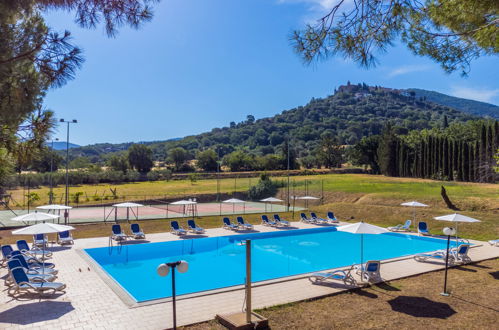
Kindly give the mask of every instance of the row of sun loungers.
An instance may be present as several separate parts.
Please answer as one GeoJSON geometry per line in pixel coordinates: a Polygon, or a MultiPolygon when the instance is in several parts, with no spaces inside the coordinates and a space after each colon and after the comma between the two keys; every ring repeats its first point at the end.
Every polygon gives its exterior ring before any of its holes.
{"type": "Polygon", "coordinates": [[[338,224],[339,222],[335,216],[333,212],[327,212],[326,218],[321,218],[316,215],[316,213],[312,212],[311,212],[309,217],[307,217],[305,213],[301,213],[300,216],[300,220],[303,222],[313,224],[328,224],[326,223],[333,224],[338,224]]]}
{"type": "Polygon", "coordinates": [[[172,233],[180,236],[181,235],[185,235],[189,233],[187,232],[191,232],[197,234],[202,234],[206,231],[202,228],[198,226],[197,225],[193,219],[187,221],[188,229],[186,230],[182,227],[179,225],[178,221],[171,221],[171,231],[172,233]]]}
{"type": "Polygon", "coordinates": [[[128,235],[124,232],[119,224],[114,224],[112,227],[112,232],[111,239],[119,242],[122,241],[126,240],[131,237],[131,238],[136,239],[145,239],[145,235],[140,228],[139,224],[134,223],[130,225],[130,229],[131,235],[128,235]]]}
{"type": "Polygon", "coordinates": [[[4,245],[1,247],[2,259],[2,265],[6,267],[8,271],[4,284],[8,287],[7,292],[9,296],[16,296],[22,293],[44,293],[48,292],[53,293],[60,291],[64,292],[66,285],[62,283],[56,282],[58,272],[55,268],[55,264],[50,262],[45,262],[44,259],[51,258],[52,254],[48,251],[39,250],[34,244],[31,248],[25,240],[19,240],[17,243],[18,250],[14,250],[11,245],[4,245]],[[38,258],[43,256],[43,261],[38,258]]]}
{"type": "MultiPolygon", "coordinates": [[[[61,232],[57,233],[57,244],[62,245],[70,244],[70,245],[74,244],[74,241],[70,231],[63,231],[65,232],[61,232]]],[[[44,234],[35,234],[37,235],[33,235],[33,246],[36,247],[40,248],[45,246],[49,243],[48,240],[47,236],[44,234]]]]}

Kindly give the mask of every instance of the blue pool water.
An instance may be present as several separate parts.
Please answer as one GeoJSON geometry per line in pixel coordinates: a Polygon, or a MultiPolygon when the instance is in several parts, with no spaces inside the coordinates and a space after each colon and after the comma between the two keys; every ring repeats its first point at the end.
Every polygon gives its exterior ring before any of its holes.
{"type": "MultiPolygon", "coordinates": [[[[86,253],[92,258],[126,291],[138,302],[146,301],[171,296],[170,274],[167,278],[156,275],[156,268],[161,263],[180,260],[189,261],[189,269],[187,273],[177,274],[177,295],[186,294],[243,284],[245,279],[245,247],[239,244],[241,240],[252,239],[252,278],[255,282],[350,265],[360,261],[360,235],[337,231],[334,227],[310,229],[248,234],[219,237],[182,240],[168,242],[86,249],[86,253]]],[[[364,260],[381,260],[446,248],[446,240],[395,233],[386,233],[378,235],[364,234],[364,260]]]]}

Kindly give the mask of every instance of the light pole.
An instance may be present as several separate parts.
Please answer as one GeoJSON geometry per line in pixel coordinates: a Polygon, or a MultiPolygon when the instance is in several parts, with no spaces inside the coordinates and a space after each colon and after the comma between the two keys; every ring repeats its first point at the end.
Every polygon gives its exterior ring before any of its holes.
{"type": "Polygon", "coordinates": [[[171,267],[172,271],[172,293],[173,313],[173,329],[176,329],[176,303],[175,280],[175,268],[177,268],[180,273],[184,273],[188,271],[188,262],[183,260],[178,261],[174,262],[160,264],[157,268],[157,272],[160,276],[164,277],[168,275],[171,267]]]}
{"type": "Polygon", "coordinates": [[[456,230],[454,228],[450,227],[445,227],[443,230],[444,235],[448,236],[447,237],[447,243],[446,256],[445,269],[444,288],[442,293],[440,294],[443,296],[447,296],[451,295],[447,292],[447,277],[448,267],[449,253],[450,237],[455,234],[456,230]]]}
{"type": "MultiPolygon", "coordinates": [[[[52,139],[51,146],[51,150],[50,169],[50,185],[49,200],[49,204],[52,205],[53,203],[53,178],[52,180],[53,172],[53,161],[54,143],[54,139],[52,139]]],[[[56,138],[55,137],[55,141],[57,141],[60,139],[56,138]]]]}
{"type": "MultiPolygon", "coordinates": [[[[67,123],[67,127],[66,156],[66,175],[65,198],[65,205],[69,207],[69,201],[68,197],[69,191],[69,178],[68,174],[69,158],[69,129],[70,123],[77,123],[77,122],[76,118],[70,121],[65,121],[65,120],[61,118],[59,122],[66,123],[67,123]]],[[[68,212],[66,209],[64,214],[65,220],[65,224],[67,224],[68,212]]]]}
{"type": "Polygon", "coordinates": [[[290,182],[290,139],[288,134],[287,141],[287,212],[289,212],[290,206],[290,186],[289,188],[290,182]]]}

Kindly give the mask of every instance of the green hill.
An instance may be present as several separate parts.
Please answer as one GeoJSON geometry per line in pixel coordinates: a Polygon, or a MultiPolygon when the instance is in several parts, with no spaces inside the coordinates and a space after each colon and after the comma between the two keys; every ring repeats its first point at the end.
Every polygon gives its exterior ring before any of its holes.
{"type": "Polygon", "coordinates": [[[499,119],[499,106],[483,102],[460,98],[451,96],[433,91],[424,90],[420,89],[408,89],[409,92],[414,92],[417,97],[422,97],[429,101],[446,106],[471,114],[485,117],[487,116],[495,119],[499,119]]]}
{"type": "MultiPolygon", "coordinates": [[[[408,91],[377,87],[370,87],[364,84],[353,85],[349,84],[338,88],[333,95],[323,98],[312,98],[308,104],[291,109],[271,117],[256,120],[250,114],[245,121],[238,123],[231,122],[229,126],[213,129],[209,132],[168,141],[147,143],[153,150],[156,160],[164,160],[170,148],[183,147],[193,155],[199,150],[210,148],[216,148],[222,156],[238,148],[243,148],[254,153],[263,155],[279,152],[282,148],[287,135],[301,157],[317,146],[322,136],[326,134],[334,136],[343,144],[353,144],[359,141],[362,137],[380,133],[385,124],[389,121],[396,125],[401,133],[408,130],[429,128],[443,126],[445,116],[448,122],[476,119],[478,117],[439,104],[423,100],[408,91]]],[[[94,161],[100,160],[107,154],[126,150],[132,143],[126,143],[117,145],[107,144],[92,145],[70,150],[72,156],[88,156],[94,161]]]]}

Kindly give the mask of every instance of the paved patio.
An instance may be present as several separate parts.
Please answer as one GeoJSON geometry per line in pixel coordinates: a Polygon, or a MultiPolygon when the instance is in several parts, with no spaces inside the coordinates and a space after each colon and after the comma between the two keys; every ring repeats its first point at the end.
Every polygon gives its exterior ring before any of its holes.
{"type": "MultiPolygon", "coordinates": [[[[7,329],[126,329],[164,329],[172,326],[171,302],[166,302],[131,308],[109,287],[87,261],[76,251],[87,248],[108,246],[108,237],[75,240],[73,248],[62,248],[54,247],[55,252],[52,260],[59,270],[58,281],[68,284],[66,293],[54,296],[25,296],[16,300],[8,296],[4,285],[0,294],[0,329],[7,329]]],[[[341,284],[330,282],[325,285],[313,285],[306,277],[298,276],[293,279],[264,285],[259,285],[253,288],[253,308],[259,308],[333,294],[348,289],[341,284]]],[[[244,291],[240,289],[226,292],[177,300],[177,315],[178,325],[185,325],[213,319],[216,314],[242,311],[244,296],[244,291]]],[[[438,263],[419,263],[410,258],[400,258],[383,262],[381,275],[386,281],[440,269],[445,265],[438,263]]],[[[475,261],[499,257],[499,249],[483,242],[471,241],[477,245],[470,250],[470,257],[475,261]]],[[[152,242],[178,240],[178,237],[169,233],[147,234],[147,239],[152,242]]],[[[210,237],[228,235],[233,233],[222,229],[208,229],[206,235],[210,237]]],[[[276,230],[272,228],[261,226],[254,226],[257,231],[264,232],[276,230]]],[[[300,223],[291,223],[296,228],[310,228],[316,226],[300,223]]],[[[6,270],[2,267],[0,274],[2,278],[6,275],[6,270]]]]}

